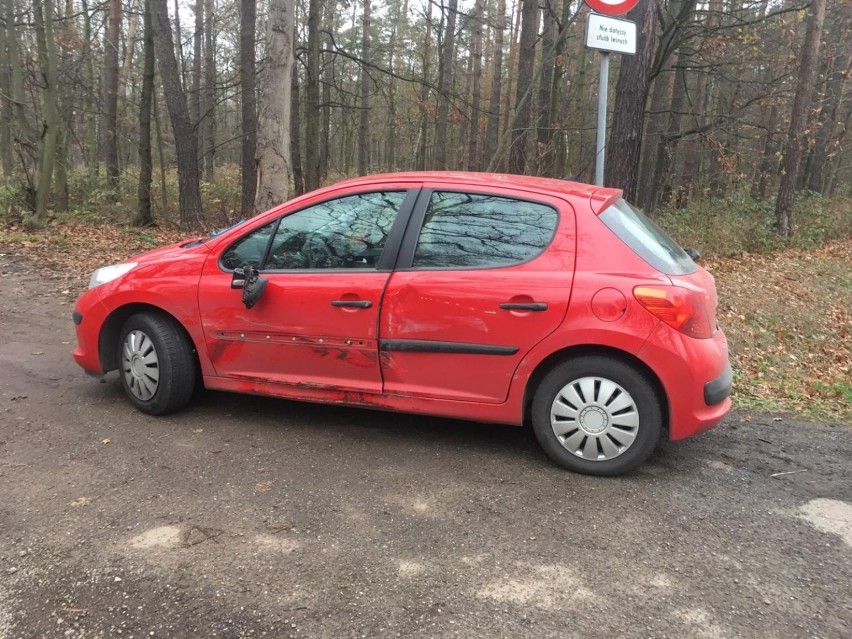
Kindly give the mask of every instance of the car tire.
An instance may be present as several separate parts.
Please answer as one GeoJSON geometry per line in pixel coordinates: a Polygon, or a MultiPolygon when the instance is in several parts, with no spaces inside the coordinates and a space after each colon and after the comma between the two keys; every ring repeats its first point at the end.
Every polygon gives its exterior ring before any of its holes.
{"type": "Polygon", "coordinates": [[[188,404],[195,390],[197,375],[196,361],[191,343],[180,325],[170,317],[152,313],[139,313],[129,317],[123,325],[118,343],[119,376],[125,393],[132,404],[142,412],[153,415],[162,415],[178,411],[188,404]]]}
{"type": "Polygon", "coordinates": [[[580,356],[557,365],[543,378],[535,392],[531,408],[531,420],[536,438],[549,457],[561,467],[578,473],[602,476],[615,476],[634,470],[650,456],[659,442],[662,424],[662,412],[657,394],[645,375],[633,367],[619,360],[603,356],[580,356]]]}

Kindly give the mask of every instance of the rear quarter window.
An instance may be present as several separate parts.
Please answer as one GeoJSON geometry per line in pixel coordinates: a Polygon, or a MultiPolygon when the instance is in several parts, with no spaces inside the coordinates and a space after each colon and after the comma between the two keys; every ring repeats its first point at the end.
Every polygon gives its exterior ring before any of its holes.
{"type": "Polygon", "coordinates": [[[698,265],[665,232],[639,210],[621,198],[598,216],[600,220],[631,249],[652,267],[667,275],[686,275],[698,271],[698,265]]]}

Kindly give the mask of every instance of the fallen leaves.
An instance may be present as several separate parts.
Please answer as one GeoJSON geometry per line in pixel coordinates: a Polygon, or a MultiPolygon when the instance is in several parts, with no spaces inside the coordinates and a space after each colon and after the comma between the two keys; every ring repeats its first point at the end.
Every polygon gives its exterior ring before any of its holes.
{"type": "Polygon", "coordinates": [[[269,491],[272,487],[273,483],[272,481],[265,481],[267,482],[256,483],[256,491],[261,493],[269,491]]]}
{"type": "Polygon", "coordinates": [[[716,278],[720,302],[717,318],[728,336],[735,373],[734,401],[740,405],[791,412],[839,421],[852,417],[852,255],[852,241],[844,240],[831,243],[819,249],[790,249],[767,254],[749,254],[711,261],[707,267],[716,278]]]}

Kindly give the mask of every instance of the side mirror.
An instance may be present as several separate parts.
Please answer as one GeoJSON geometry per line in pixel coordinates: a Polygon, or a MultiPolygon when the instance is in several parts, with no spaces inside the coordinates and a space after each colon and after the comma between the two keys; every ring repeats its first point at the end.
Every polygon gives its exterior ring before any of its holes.
{"type": "Polygon", "coordinates": [[[251,309],[255,305],[262,295],[268,283],[267,279],[262,277],[257,269],[249,263],[242,267],[234,269],[234,273],[232,279],[231,288],[242,288],[242,300],[247,309],[251,309]]]}
{"type": "Polygon", "coordinates": [[[701,255],[697,249],[690,247],[688,247],[683,250],[693,261],[697,263],[700,259],[701,255]]]}

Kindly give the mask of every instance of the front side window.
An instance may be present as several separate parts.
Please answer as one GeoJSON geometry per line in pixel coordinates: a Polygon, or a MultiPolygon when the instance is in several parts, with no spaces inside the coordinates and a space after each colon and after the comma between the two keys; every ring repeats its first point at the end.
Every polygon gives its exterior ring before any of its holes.
{"type": "Polygon", "coordinates": [[[249,264],[259,269],[275,226],[275,220],[241,238],[231,245],[223,255],[220,261],[223,268],[230,270],[249,264]]]}
{"type": "Polygon", "coordinates": [[[539,255],[552,241],[558,222],[558,212],[549,206],[505,197],[451,192],[434,192],[431,198],[416,248],[412,267],[424,269],[466,268],[483,268],[504,266],[525,262],[539,255]]]}
{"type": "Polygon", "coordinates": [[[265,270],[319,269],[375,269],[405,196],[406,192],[377,192],[349,196],[327,201],[290,214],[253,232],[234,243],[223,255],[221,262],[224,268],[233,269],[248,262],[265,270]]]}

